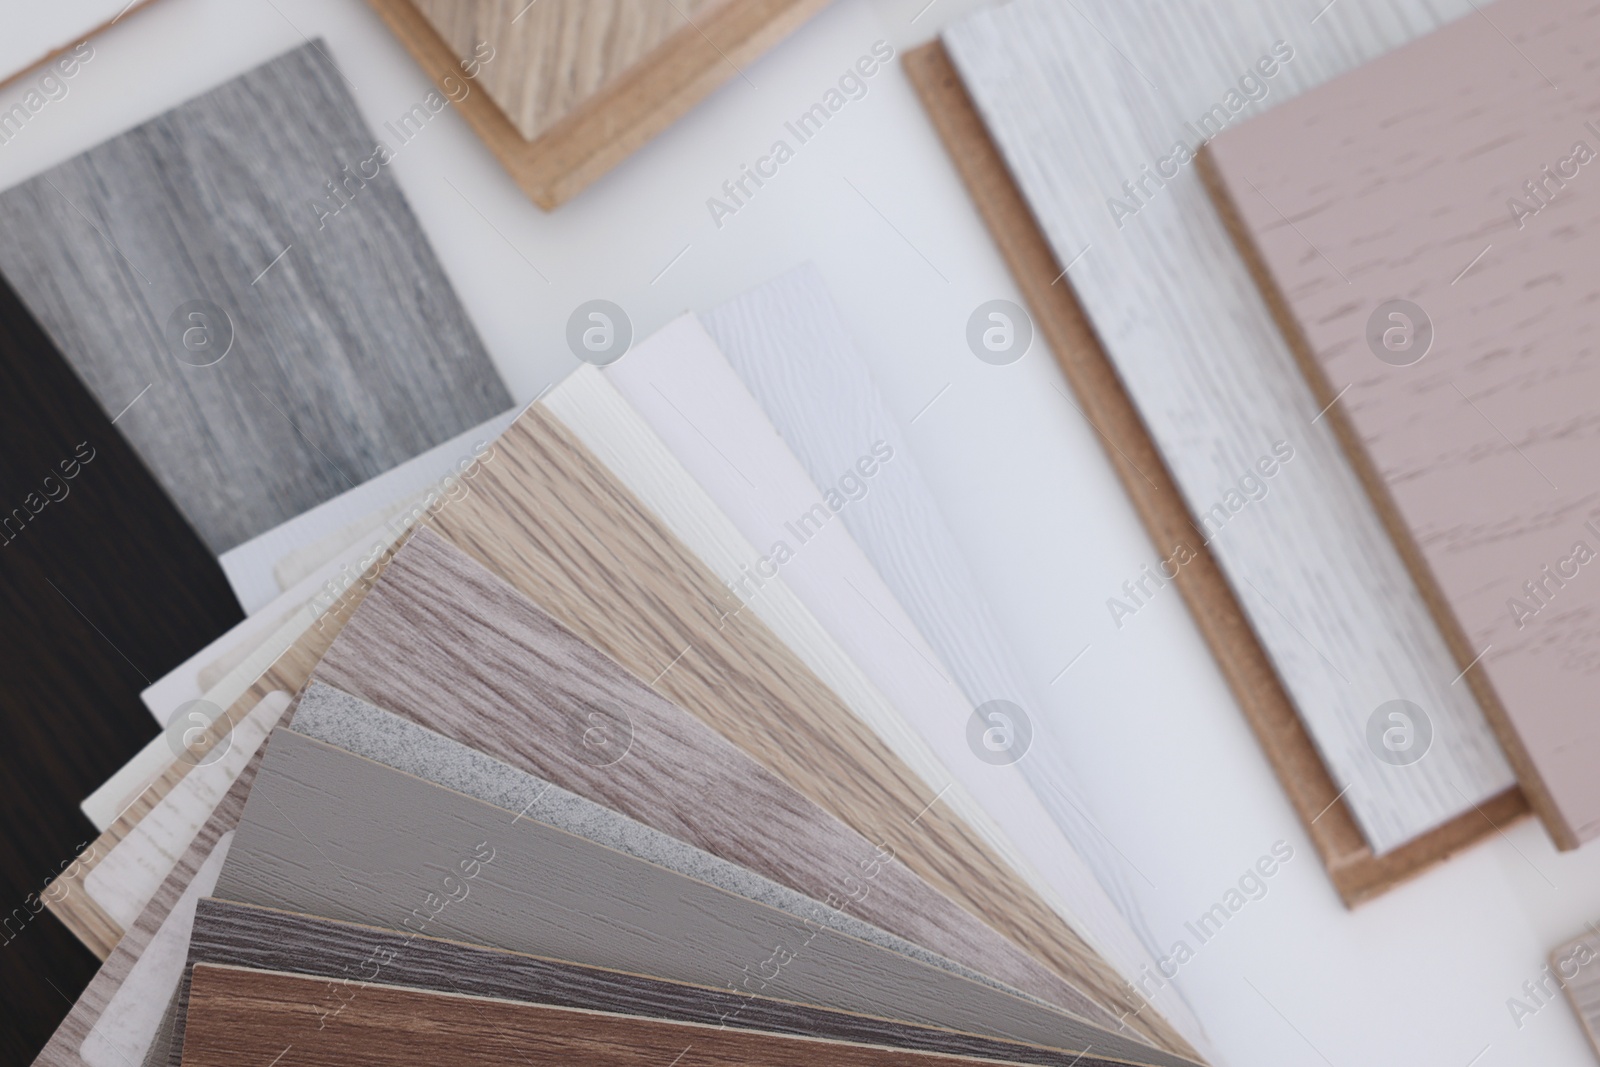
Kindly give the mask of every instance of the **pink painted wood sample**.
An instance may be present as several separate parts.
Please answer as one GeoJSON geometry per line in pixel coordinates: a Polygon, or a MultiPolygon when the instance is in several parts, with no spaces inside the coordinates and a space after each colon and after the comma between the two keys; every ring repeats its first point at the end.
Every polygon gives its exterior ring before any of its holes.
{"type": "Polygon", "coordinates": [[[1561,848],[1600,836],[1600,718],[1593,709],[1600,668],[1600,283],[1595,240],[1600,234],[1600,73],[1591,60],[1600,41],[1600,7],[1586,0],[1499,0],[1433,34],[1219,135],[1202,160],[1214,191],[1288,336],[1439,619],[1468,684],[1474,685],[1533,803],[1561,848]]]}

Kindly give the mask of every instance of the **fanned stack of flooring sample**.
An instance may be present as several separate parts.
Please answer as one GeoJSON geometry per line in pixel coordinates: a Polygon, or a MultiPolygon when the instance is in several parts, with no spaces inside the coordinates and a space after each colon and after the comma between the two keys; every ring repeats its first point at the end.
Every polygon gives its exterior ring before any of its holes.
{"type": "MultiPolygon", "coordinates": [[[[509,953],[718,989],[751,1006],[754,1062],[781,1062],[797,1037],[908,1050],[990,1059],[1067,1064],[1197,1062],[1189,1047],[981,836],[941,803],[927,755],[913,772],[898,753],[919,751],[907,736],[891,748],[866,722],[888,723],[883,698],[792,599],[775,633],[722,584],[729,560],[741,552],[713,507],[695,527],[714,559],[702,561],[541,403],[521,415],[435,513],[229,704],[230,720],[278,718],[270,694],[321,680],[385,710],[313,685],[294,714],[249,761],[223,759],[153,785],[115,847],[158,863],[151,835],[128,836],[154,817],[170,826],[166,877],[123,915],[137,913],[41,1062],[97,1066],[114,1054],[154,1063],[216,1055],[228,1038],[284,1021],[266,1001],[282,1004],[307,1025],[305,1058],[350,1054],[315,1043],[361,1014],[337,1009],[386,987],[419,1018],[481,1018],[486,992],[453,987],[449,974],[412,985],[370,943],[338,970],[360,982],[317,980],[315,1000],[277,997],[266,971],[294,965],[201,957],[188,1000],[170,963],[206,893],[321,920],[363,924],[509,953]],[[238,1012],[217,1016],[207,967],[248,968],[238,1012]],[[233,783],[210,814],[196,821],[190,777],[216,768],[233,783]],[[354,822],[330,821],[324,802],[336,792],[354,822]]],[[[573,1010],[621,1015],[622,1036],[653,1033],[654,1007],[558,1003],[528,994],[520,1025],[550,1025],[573,1010]]],[[[619,414],[564,388],[566,411],[594,435],[619,414]]],[[[622,451],[630,477],[671,468],[671,454],[633,442],[622,451]]],[[[663,1012],[675,1027],[705,1022],[663,1012]]]]}
{"type": "Polygon", "coordinates": [[[232,547],[504,411],[512,403],[392,176],[357,173],[375,141],[324,47],[308,43],[0,195],[0,268],[214,554],[232,547]]]}
{"type": "MultiPolygon", "coordinates": [[[[698,103],[827,4],[826,0],[469,0],[369,0],[441,91],[435,111],[452,101],[526,194],[547,211],[570,199],[698,103]]],[[[403,117],[396,136],[411,136],[431,115],[423,108],[421,120],[403,117]]]]}
{"type": "Polygon", "coordinates": [[[1596,36],[1596,12],[1586,2],[1501,0],[1487,17],[1462,20],[1221,135],[1200,160],[1291,346],[1451,643],[1457,664],[1495,722],[1531,801],[1560,848],[1574,848],[1600,834],[1600,735],[1591,706],[1600,672],[1600,582],[1587,566],[1600,552],[1600,470],[1597,466],[1594,282],[1585,239],[1600,230],[1600,200],[1584,173],[1600,146],[1591,107],[1600,82],[1587,57],[1596,36]]]}
{"type": "MultiPolygon", "coordinates": [[[[156,730],[139,703],[139,691],[241,618],[217,563],[9,287],[0,282],[0,425],[4,425],[4,448],[0,450],[0,699],[0,771],[8,831],[0,839],[0,888],[9,898],[0,973],[8,993],[0,1013],[19,1046],[3,1049],[6,1059],[23,1060],[38,1050],[67,1007],[50,983],[69,995],[81,990],[92,975],[92,959],[40,911],[70,890],[51,878],[74,872],[96,856],[94,830],[76,810],[78,800],[136,752],[156,730]]],[[[168,763],[178,755],[159,738],[155,742],[168,763]]]]}
{"type": "Polygon", "coordinates": [[[1092,1],[1077,8],[1018,0],[961,19],[906,64],[1091,421],[1108,435],[1108,453],[1150,529],[1161,568],[1181,589],[1343,897],[1353,904],[1410,876],[1526,809],[1508,764],[1417,588],[1254,288],[1191,164],[1200,145],[1263,101],[1277,102],[1403,42],[1439,16],[1408,0],[1359,0],[1327,17],[1342,30],[1307,38],[1301,15],[1259,0],[1216,0],[1186,7],[1092,1]],[[1426,759],[1402,759],[1383,744],[1395,700],[1417,730],[1430,728],[1426,759]]]}

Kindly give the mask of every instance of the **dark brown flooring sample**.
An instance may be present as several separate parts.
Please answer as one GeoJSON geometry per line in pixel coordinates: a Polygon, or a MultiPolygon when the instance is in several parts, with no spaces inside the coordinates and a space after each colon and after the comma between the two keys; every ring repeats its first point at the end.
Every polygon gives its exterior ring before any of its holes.
{"type": "Polygon", "coordinates": [[[0,282],[0,806],[0,929],[0,1059],[11,1063],[32,1060],[94,973],[97,961],[42,906],[44,883],[97,834],[77,805],[137,752],[156,732],[139,692],[243,618],[218,564],[9,287],[0,282]]]}
{"type": "MultiPolygon", "coordinates": [[[[356,1008],[363,981],[425,990],[721,1026],[1056,1067],[1090,1067],[1100,1060],[1070,1053],[789,1002],[530,955],[208,898],[200,902],[190,949],[189,965],[212,964],[323,977],[356,1008]]],[[[331,1009],[337,1013],[340,1000],[332,1000],[331,1009]]],[[[179,1067],[176,1054],[169,1067],[179,1067]]]]}
{"type": "MultiPolygon", "coordinates": [[[[985,1061],[783,1035],[371,985],[348,988],[351,1009],[328,1016],[330,983],[322,979],[207,964],[194,968],[184,1067],[237,1067],[241,1064],[272,1064],[276,1067],[308,1067],[361,1065],[407,1067],[429,1063],[606,1065],[610,1067],[848,1067],[963,1067],[985,1061]]],[[[1116,1061],[1085,1057],[1077,1062],[1085,1067],[1106,1067],[1116,1061]]]]}

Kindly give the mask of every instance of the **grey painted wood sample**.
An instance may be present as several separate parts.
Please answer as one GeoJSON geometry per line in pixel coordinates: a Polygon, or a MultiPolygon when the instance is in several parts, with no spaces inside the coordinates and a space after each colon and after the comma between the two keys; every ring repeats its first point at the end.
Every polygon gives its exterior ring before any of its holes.
{"type": "Polygon", "coordinates": [[[0,269],[213,552],[222,552],[503,411],[512,403],[398,187],[323,44],[309,43],[0,194],[0,269]]]}
{"type": "Polygon", "coordinates": [[[1006,941],[892,859],[893,849],[853,832],[690,714],[680,709],[581,640],[431,529],[421,529],[402,547],[311,676],[414,721],[831,906],[847,904],[853,914],[907,940],[1103,1025],[1117,1025],[1105,1008],[1006,941]]]}
{"type": "Polygon", "coordinates": [[[215,893],[217,898],[400,929],[638,973],[1081,1052],[1090,1048],[1143,1063],[1176,1064],[1184,1061],[1026,1000],[917,962],[588,841],[508,810],[478,801],[286,729],[278,729],[271,739],[215,893]]]}
{"type": "MultiPolygon", "coordinates": [[[[566,961],[208,898],[200,903],[191,943],[190,965],[215,964],[330,978],[327,1008],[336,1012],[341,1002],[360,996],[352,986],[366,981],[435,991],[781,1033],[1023,1063],[1069,1067],[1076,1054],[794,1003],[578,964],[566,961]]],[[[181,1047],[164,1064],[180,1067],[181,1047]]],[[[1079,1067],[1101,1061],[1091,1054],[1079,1067]]]]}
{"type": "Polygon", "coordinates": [[[295,732],[547,825],[817,924],[986,984],[999,985],[992,979],[757,874],[657,831],[624,815],[325,684],[314,683],[300,696],[292,723],[295,732]]]}
{"type": "MultiPolygon", "coordinates": [[[[1073,6],[1018,0],[978,11],[944,30],[944,43],[1061,264],[1072,265],[1067,278],[1185,499],[1195,531],[1217,560],[1369,843],[1381,856],[1483,804],[1513,785],[1513,775],[1472,693],[1454,682],[1461,671],[1302,375],[1192,166],[1193,152],[1216,131],[1342,73],[1455,16],[1474,17],[1465,0],[1341,0],[1323,15],[1268,0],[1209,0],[1176,6],[1156,0],[1076,0],[1073,6]],[[1422,761],[1398,768],[1369,742],[1368,725],[1383,704],[1403,698],[1425,708],[1433,726],[1433,748],[1422,761]],[[1287,464],[1274,459],[1279,442],[1293,453],[1287,464]]],[[[1150,566],[1172,558],[1173,544],[1157,544],[1150,566]]]]}
{"type": "Polygon", "coordinates": [[[1600,144],[1591,115],[1600,80],[1587,58],[1595,40],[1595,8],[1585,0],[1500,0],[1489,19],[1467,17],[1218,136],[1200,162],[1291,346],[1449,640],[1457,663],[1499,730],[1525,792],[1561,848],[1600,836],[1600,731],[1595,730],[1594,695],[1600,676],[1600,584],[1582,570],[1600,545],[1600,469],[1596,461],[1595,273],[1588,240],[1600,227],[1600,203],[1582,172],[1600,144]],[[1411,153],[1445,165],[1394,168],[1392,160],[1411,153]]]}

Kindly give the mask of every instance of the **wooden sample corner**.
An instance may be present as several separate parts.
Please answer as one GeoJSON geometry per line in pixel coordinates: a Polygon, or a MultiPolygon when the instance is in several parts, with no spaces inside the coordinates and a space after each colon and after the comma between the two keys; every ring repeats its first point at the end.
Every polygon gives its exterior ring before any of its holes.
{"type": "Polygon", "coordinates": [[[1569,851],[1600,835],[1600,784],[1592,772],[1600,741],[1593,724],[1595,622],[1600,591],[1585,565],[1595,554],[1600,484],[1593,465],[1593,262],[1585,240],[1597,230],[1596,199],[1579,175],[1600,128],[1586,118],[1597,80],[1570,43],[1592,34],[1593,10],[1578,1],[1507,0],[1497,7],[1519,44],[1482,19],[1463,19],[1219,136],[1198,157],[1200,173],[1304,375],[1317,395],[1536,811],[1558,848],[1569,851]],[[1450,165],[1389,171],[1383,163],[1400,145],[1450,165]]]}
{"type": "Polygon", "coordinates": [[[1107,454],[1155,545],[1187,545],[1194,556],[1175,581],[1346,906],[1352,906],[1378,895],[1492,833],[1527,811],[1527,800],[1514,788],[1380,858],[1367,844],[1213,555],[1196,541],[1196,526],[1151,436],[1101,345],[942,43],[936,41],[903,55],[902,63],[1086,415],[1106,440],[1107,454]]]}
{"type": "MultiPolygon", "coordinates": [[[[433,82],[440,85],[522,190],[540,207],[550,211],[576,195],[684,114],[825,6],[828,0],[723,0],[698,7],[692,16],[673,16],[686,22],[628,68],[609,79],[557,119],[520,114],[516,121],[491,98],[491,92],[463,78],[474,59],[458,55],[412,0],[368,0],[433,82]],[[525,137],[521,128],[541,130],[533,138],[525,137]]],[[[547,4],[582,10],[581,18],[602,18],[598,8],[618,9],[636,5],[619,0],[543,0],[547,4]]],[[[594,58],[581,55],[581,43],[552,61],[574,68],[594,58]]],[[[534,50],[504,47],[501,63],[534,50]]],[[[534,28],[510,26],[512,32],[534,28]]]]}

